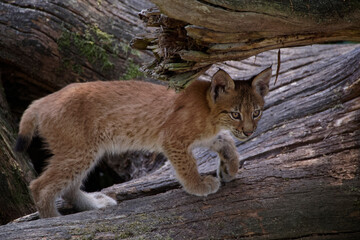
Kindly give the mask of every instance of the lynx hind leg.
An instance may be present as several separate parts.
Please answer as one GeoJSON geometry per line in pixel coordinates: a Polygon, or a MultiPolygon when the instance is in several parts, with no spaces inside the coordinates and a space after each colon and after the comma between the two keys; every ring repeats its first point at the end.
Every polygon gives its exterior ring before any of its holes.
{"type": "MultiPolygon", "coordinates": [[[[57,165],[50,163],[48,167],[37,179],[33,180],[30,184],[30,189],[36,206],[38,210],[39,214],[41,218],[46,218],[60,216],[60,214],[56,208],[55,203],[56,198],[59,197],[61,192],[65,187],[71,183],[69,172],[62,169],[55,167],[57,165]]],[[[51,161],[57,160],[57,157],[53,156],[51,161]]]]}
{"type": "Polygon", "coordinates": [[[80,180],[83,178],[79,178],[79,180],[66,189],[66,190],[63,195],[63,198],[70,202],[77,210],[82,211],[97,209],[104,208],[104,207],[116,205],[117,203],[115,200],[104,194],[99,192],[89,193],[85,192],[80,189],[82,181],[80,180]]]}
{"type": "MultiPolygon", "coordinates": [[[[30,187],[35,203],[41,217],[46,218],[58,216],[60,215],[55,206],[55,199],[65,193],[66,197],[78,207],[85,210],[90,209],[98,208],[105,205],[92,194],[88,194],[83,192],[79,189],[82,175],[83,177],[87,171],[88,172],[94,160],[91,158],[69,158],[62,156],[54,155],[50,160],[47,169],[42,173],[40,177],[31,182],[30,187]]],[[[109,200],[107,196],[105,199],[109,200]]]]}
{"type": "Polygon", "coordinates": [[[198,196],[206,196],[213,193],[217,192],[220,186],[219,180],[215,177],[209,175],[207,176],[200,176],[197,167],[196,160],[188,152],[184,151],[166,151],[166,154],[174,169],[176,173],[177,178],[187,193],[198,196]]]}
{"type": "Polygon", "coordinates": [[[218,134],[212,141],[210,145],[210,149],[218,153],[220,159],[220,163],[217,172],[217,176],[224,182],[229,182],[235,179],[237,173],[242,164],[240,166],[239,159],[239,153],[238,153],[234,142],[232,138],[229,133],[224,131],[218,134]]]}
{"type": "Polygon", "coordinates": [[[33,180],[30,184],[30,188],[34,202],[41,218],[46,218],[60,216],[60,214],[56,208],[55,204],[55,200],[57,196],[57,193],[62,190],[59,188],[55,190],[51,186],[43,184],[46,183],[47,175],[48,174],[43,174],[43,175],[38,178],[39,179],[33,180]]]}

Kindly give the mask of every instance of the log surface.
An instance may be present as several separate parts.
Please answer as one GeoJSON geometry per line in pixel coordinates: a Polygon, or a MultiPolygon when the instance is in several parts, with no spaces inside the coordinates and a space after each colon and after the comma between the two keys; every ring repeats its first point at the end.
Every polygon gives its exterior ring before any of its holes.
{"type": "MultiPolygon", "coordinates": [[[[360,235],[360,127],[360,47],[356,45],[316,45],[307,47],[282,49],[282,64],[279,79],[276,85],[272,82],[264,114],[254,137],[248,141],[237,144],[244,166],[239,172],[235,181],[223,185],[218,193],[203,198],[187,195],[178,185],[169,164],[147,176],[102,190],[120,201],[118,206],[95,211],[90,211],[56,218],[9,224],[0,227],[0,239],[37,239],[41,238],[56,239],[81,239],[85,238],[98,239],[202,239],[359,239],[360,235]]],[[[227,69],[234,78],[245,78],[258,72],[276,61],[276,51],[270,51],[240,62],[230,61],[218,66],[227,69]]],[[[216,172],[217,155],[204,149],[198,149],[194,152],[199,161],[200,171],[204,174],[216,172]]],[[[202,78],[208,78],[216,69],[216,67],[209,70],[202,78]]]]}
{"type": "Polygon", "coordinates": [[[171,2],[164,0],[150,0],[158,6],[163,13],[172,18],[203,27],[214,31],[231,33],[234,32],[267,32],[287,34],[297,33],[302,31],[315,32],[319,31],[319,26],[323,27],[323,31],[338,31],[347,28],[360,28],[357,24],[360,12],[360,3],[357,1],[334,1],[331,3],[325,1],[305,2],[300,0],[284,1],[274,1],[258,0],[257,2],[242,0],[233,1],[231,0],[224,1],[214,0],[196,1],[192,0],[174,0],[171,2]]]}

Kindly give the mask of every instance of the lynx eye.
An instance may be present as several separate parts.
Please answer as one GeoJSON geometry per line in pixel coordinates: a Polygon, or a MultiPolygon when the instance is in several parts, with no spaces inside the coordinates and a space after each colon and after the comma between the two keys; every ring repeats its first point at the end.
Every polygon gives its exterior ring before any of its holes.
{"type": "Polygon", "coordinates": [[[241,116],[239,112],[230,112],[230,115],[232,119],[236,120],[240,120],[241,118],[241,116]]]}
{"type": "Polygon", "coordinates": [[[261,110],[254,110],[253,113],[253,119],[255,119],[259,117],[261,113],[261,110]]]}

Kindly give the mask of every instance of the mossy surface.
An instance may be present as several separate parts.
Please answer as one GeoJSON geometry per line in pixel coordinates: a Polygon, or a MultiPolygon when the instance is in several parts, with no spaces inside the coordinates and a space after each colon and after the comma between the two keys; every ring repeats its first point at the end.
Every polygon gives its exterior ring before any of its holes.
{"type": "Polygon", "coordinates": [[[144,72],[140,70],[140,66],[134,62],[134,58],[136,57],[140,57],[140,53],[138,50],[132,49],[128,43],[122,42],[121,44],[120,42],[120,47],[126,57],[126,69],[125,73],[120,76],[120,80],[126,80],[135,79],[140,77],[144,77],[144,72]]]}
{"type": "Polygon", "coordinates": [[[122,81],[123,80],[126,80],[135,79],[139,77],[143,77],[144,75],[144,73],[140,70],[140,66],[136,64],[131,60],[130,59],[127,63],[127,68],[125,73],[120,77],[122,81]]]}
{"type": "Polygon", "coordinates": [[[86,225],[79,228],[76,227],[70,230],[70,234],[72,235],[72,239],[89,239],[100,238],[103,236],[112,236],[113,239],[150,239],[148,238],[151,234],[151,239],[164,239],[168,240],[173,239],[168,235],[172,232],[167,231],[164,233],[153,233],[153,231],[157,229],[162,225],[173,224],[171,223],[179,220],[179,216],[160,217],[154,213],[148,214],[141,213],[134,215],[121,217],[119,223],[116,219],[115,221],[103,222],[99,224],[95,222],[93,223],[89,223],[86,225]]]}
{"type": "Polygon", "coordinates": [[[117,56],[119,48],[114,36],[103,31],[96,25],[91,25],[86,29],[84,33],[72,32],[64,28],[63,33],[57,41],[59,51],[62,55],[62,67],[64,71],[70,69],[79,74],[83,72],[82,64],[85,60],[92,64],[95,68],[99,68],[103,72],[110,70],[115,66],[110,59],[110,55],[117,56]]]}
{"type": "Polygon", "coordinates": [[[140,70],[140,66],[136,63],[136,59],[140,57],[140,52],[131,48],[128,42],[114,38],[115,36],[103,31],[96,25],[91,25],[83,32],[73,32],[68,30],[64,27],[62,34],[57,41],[59,52],[61,53],[62,63],[59,72],[62,72],[70,70],[75,73],[81,75],[84,71],[84,66],[86,66],[89,62],[95,70],[105,74],[111,71],[115,70],[115,62],[117,57],[125,59],[125,63],[122,63],[125,68],[118,76],[118,79],[125,80],[133,79],[144,76],[144,73],[140,70]]]}

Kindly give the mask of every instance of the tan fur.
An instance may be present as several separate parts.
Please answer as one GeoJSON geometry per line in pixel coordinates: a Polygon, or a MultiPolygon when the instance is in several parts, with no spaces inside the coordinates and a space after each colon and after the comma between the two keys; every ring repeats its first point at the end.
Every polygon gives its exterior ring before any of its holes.
{"type": "Polygon", "coordinates": [[[226,72],[219,70],[214,76],[212,82],[196,81],[179,95],[166,87],[144,82],[128,81],[74,83],[59,91],[33,102],[24,113],[20,123],[19,140],[30,139],[36,133],[46,141],[48,148],[53,154],[46,169],[39,178],[31,182],[30,188],[41,217],[51,217],[59,215],[54,205],[55,198],[61,195],[70,201],[81,210],[94,209],[116,204],[115,200],[100,194],[88,194],[79,189],[83,179],[100,158],[106,153],[118,153],[130,150],[148,150],[165,153],[175,170],[178,179],[187,192],[199,196],[204,196],[217,191],[220,185],[219,179],[212,176],[201,177],[198,172],[196,162],[191,152],[195,146],[205,145],[218,152],[221,160],[217,176],[224,181],[231,181],[235,176],[239,167],[238,153],[230,134],[221,130],[229,130],[238,138],[243,140],[255,130],[259,117],[253,120],[252,116],[255,109],[262,109],[264,104],[263,96],[268,92],[268,83],[271,76],[270,67],[250,81],[233,81],[226,72]],[[231,112],[241,112],[242,120],[233,119],[231,112]]]}

